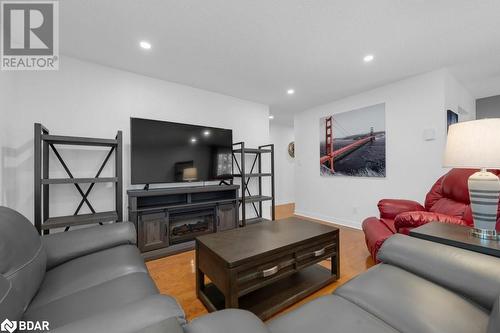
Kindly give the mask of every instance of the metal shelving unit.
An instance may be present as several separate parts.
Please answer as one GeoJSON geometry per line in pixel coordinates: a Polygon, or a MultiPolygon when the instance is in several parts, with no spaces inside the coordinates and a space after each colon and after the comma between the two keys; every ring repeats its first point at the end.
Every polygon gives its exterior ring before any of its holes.
{"type": "Polygon", "coordinates": [[[123,188],[122,153],[123,149],[122,132],[118,131],[115,139],[109,139],[63,136],[50,135],[49,130],[39,123],[34,123],[34,130],[34,200],[34,223],[39,233],[48,234],[50,229],[65,227],[66,232],[72,226],[108,222],[121,222],[123,218],[123,199],[122,194],[123,188]],[[109,147],[110,149],[94,178],[75,178],[57,149],[55,145],[69,145],[109,147]],[[50,184],[73,184],[82,197],[73,215],[50,217],[49,210],[50,184]],[[115,183],[115,210],[104,212],[96,212],[88,198],[96,183],[105,183],[103,182],[115,183]],[[51,149],[67,174],[69,178],[49,178],[49,155],[51,149]],[[99,177],[114,152],[115,158],[115,177],[99,177]],[[78,214],[85,203],[90,210],[91,214],[78,214]],[[90,184],[84,192],[80,184],[90,184]]]}
{"type": "Polygon", "coordinates": [[[256,148],[246,148],[244,142],[233,143],[233,158],[234,162],[233,167],[233,176],[237,178],[241,178],[241,182],[239,202],[242,211],[240,225],[243,226],[264,221],[263,212],[263,201],[271,201],[271,218],[275,221],[275,197],[274,148],[274,144],[263,145],[256,148]],[[271,178],[271,195],[264,195],[262,186],[263,178],[271,178]],[[271,172],[263,172],[262,154],[270,154],[270,168],[271,172]],[[249,188],[249,184],[252,179],[258,179],[258,194],[252,194],[249,188]],[[251,204],[256,216],[247,219],[247,204],[251,204]],[[246,162],[246,157],[249,155],[253,156],[250,168],[247,173],[246,162]],[[234,172],[234,166],[235,164],[238,172],[234,172]],[[237,156],[240,156],[239,163],[237,156]]]}

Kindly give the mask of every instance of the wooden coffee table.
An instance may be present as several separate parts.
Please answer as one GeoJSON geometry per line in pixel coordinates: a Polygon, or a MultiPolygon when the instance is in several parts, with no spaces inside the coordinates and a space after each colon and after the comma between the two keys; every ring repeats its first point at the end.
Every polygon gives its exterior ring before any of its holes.
{"type": "Polygon", "coordinates": [[[264,320],[286,307],[298,301],[337,279],[339,275],[339,232],[337,228],[293,217],[278,221],[268,221],[242,228],[201,236],[196,239],[196,289],[198,297],[211,312],[227,308],[237,308],[249,310],[264,320]],[[331,257],[331,269],[325,268],[317,263],[331,257]],[[211,281],[207,285],[205,276],[211,281]]]}

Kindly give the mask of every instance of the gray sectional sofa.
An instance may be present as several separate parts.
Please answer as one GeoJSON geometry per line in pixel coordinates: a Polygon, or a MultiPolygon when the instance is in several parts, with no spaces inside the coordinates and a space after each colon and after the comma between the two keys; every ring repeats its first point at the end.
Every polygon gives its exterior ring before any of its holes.
{"type": "Polygon", "coordinates": [[[159,295],[135,246],[135,231],[130,223],[121,223],[96,227],[39,237],[31,223],[19,214],[7,208],[0,207],[0,320],[46,320],[50,322],[50,332],[123,332],[162,333],[312,333],[386,332],[500,333],[500,259],[401,235],[395,235],[385,242],[378,255],[382,263],[344,284],[331,295],[319,298],[266,324],[249,312],[232,309],[211,313],[186,324],[183,311],[172,297],[159,295]]]}
{"type": "MultiPolygon", "coordinates": [[[[174,298],[160,294],[149,275],[143,260],[135,244],[136,239],[134,227],[131,223],[119,223],[48,235],[40,237],[31,223],[22,215],[8,208],[0,207],[0,323],[6,318],[12,321],[49,321],[50,332],[135,332],[169,318],[176,318],[176,324],[184,325],[184,313],[174,298]]],[[[166,323],[171,326],[172,321],[166,323]]]]}

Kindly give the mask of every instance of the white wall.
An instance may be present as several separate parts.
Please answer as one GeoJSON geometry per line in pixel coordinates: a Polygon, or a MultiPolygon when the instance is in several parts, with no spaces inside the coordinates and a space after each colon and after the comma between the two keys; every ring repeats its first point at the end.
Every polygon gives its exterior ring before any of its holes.
{"type": "Polygon", "coordinates": [[[294,127],[285,125],[273,123],[271,120],[270,131],[270,141],[274,144],[275,154],[275,173],[276,205],[289,203],[293,203],[295,199],[294,194],[295,189],[294,186],[295,179],[294,168],[294,159],[289,156],[288,151],[288,144],[292,141],[294,141],[294,127]]]}
{"type": "MultiPolygon", "coordinates": [[[[124,190],[130,188],[130,155],[129,120],[131,116],[212,126],[233,129],[234,142],[244,140],[250,147],[269,142],[268,106],[254,103],[227,96],[109,68],[63,56],[59,71],[47,72],[1,72],[11,89],[11,100],[4,105],[8,115],[1,120],[7,125],[5,136],[0,143],[2,151],[3,204],[18,210],[29,218],[33,219],[33,122],[42,122],[53,134],[110,138],[114,136],[117,130],[123,130],[124,140],[124,190]]],[[[61,155],[69,161],[69,166],[76,177],[93,177],[107,151],[82,148],[61,149],[61,155]]],[[[72,214],[79,196],[72,185],[52,185],[51,190],[51,216],[72,214]]],[[[113,187],[98,183],[90,199],[98,211],[112,209],[113,187]]],[[[64,171],[53,156],[50,162],[52,170],[51,177],[66,177],[64,171]]],[[[113,174],[113,168],[107,168],[102,176],[113,174]]],[[[124,213],[127,208],[124,192],[124,213]]],[[[0,100],[6,97],[2,90],[0,100]]]]}
{"type": "MultiPolygon", "coordinates": [[[[6,124],[7,114],[6,106],[8,101],[6,100],[10,98],[9,87],[7,81],[6,76],[0,74],[0,92],[1,96],[0,101],[0,148],[1,150],[2,143],[5,142],[6,138],[7,122],[6,124]]],[[[5,190],[3,184],[3,174],[4,173],[0,172],[0,205],[4,205],[4,194],[5,190]]],[[[0,167],[4,166],[4,158],[3,153],[0,149],[0,167]]]]}
{"type": "Polygon", "coordinates": [[[443,71],[445,79],[445,109],[448,110],[448,109],[453,111],[459,115],[459,121],[466,121],[476,119],[476,102],[471,93],[452,75],[447,71],[443,71]]]}
{"type": "Polygon", "coordinates": [[[467,95],[464,101],[458,102],[457,88],[459,84],[450,79],[447,71],[441,70],[408,79],[305,111],[297,115],[294,120],[296,149],[295,182],[296,213],[358,228],[365,217],[378,215],[377,202],[383,198],[406,198],[422,202],[426,193],[437,178],[445,171],[441,165],[446,133],[445,112],[447,105],[462,104],[469,109],[473,103],[467,95]],[[319,169],[319,121],[320,117],[373,105],[385,102],[386,112],[386,178],[326,177],[321,177],[319,169]],[[433,129],[435,133],[435,140],[425,141],[422,134],[425,129],[433,129]]]}

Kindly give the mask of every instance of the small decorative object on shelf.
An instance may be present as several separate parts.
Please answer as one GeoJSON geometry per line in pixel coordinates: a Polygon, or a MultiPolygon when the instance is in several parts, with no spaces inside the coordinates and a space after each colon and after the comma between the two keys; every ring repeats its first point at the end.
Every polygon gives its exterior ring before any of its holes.
{"type": "Polygon", "coordinates": [[[244,142],[233,143],[233,157],[234,161],[233,168],[236,164],[237,172],[233,172],[233,176],[237,178],[241,178],[241,195],[239,199],[239,204],[241,208],[241,216],[240,225],[243,226],[264,221],[263,212],[263,201],[271,201],[271,219],[275,221],[275,191],[274,168],[274,144],[263,145],[256,148],[246,148],[244,142]],[[271,178],[271,195],[263,195],[263,178],[271,178]],[[263,154],[270,154],[270,172],[263,172],[263,154]],[[258,179],[258,194],[254,196],[249,188],[250,179],[258,179]],[[255,216],[251,218],[247,217],[247,203],[252,205],[255,216]],[[247,171],[246,162],[247,155],[252,155],[252,161],[250,169],[251,170],[247,171]]]}
{"type": "Polygon", "coordinates": [[[294,158],[295,156],[295,145],[294,141],[293,141],[289,143],[288,148],[288,153],[290,157],[294,158]]]}
{"type": "Polygon", "coordinates": [[[480,168],[480,170],[469,177],[468,184],[472,213],[474,224],[473,235],[480,238],[499,240],[500,234],[495,229],[497,221],[497,214],[500,190],[500,180],[495,174],[488,172],[486,168],[495,169],[500,168],[500,119],[492,118],[452,124],[449,128],[444,160],[444,167],[465,168],[480,168]]]}
{"type": "Polygon", "coordinates": [[[34,220],[35,226],[40,233],[48,234],[50,229],[63,228],[67,231],[72,226],[108,222],[119,222],[123,221],[122,172],[122,132],[118,131],[115,139],[89,138],[85,137],[59,136],[49,134],[49,130],[39,123],[34,123],[34,220]],[[97,146],[110,148],[104,160],[100,166],[94,178],[75,178],[71,171],[57,149],[55,145],[86,146],[97,146]],[[72,184],[82,197],[75,211],[72,215],[65,216],[51,217],[49,213],[49,192],[51,184],[72,184]],[[107,212],[96,212],[88,198],[96,183],[105,183],[115,183],[115,209],[107,212]],[[49,154],[51,149],[67,174],[69,178],[49,178],[49,154]],[[114,152],[115,158],[115,177],[99,177],[114,152]],[[85,203],[89,209],[91,214],[78,214],[85,203]],[[85,191],[80,184],[90,184],[85,191]]]}

